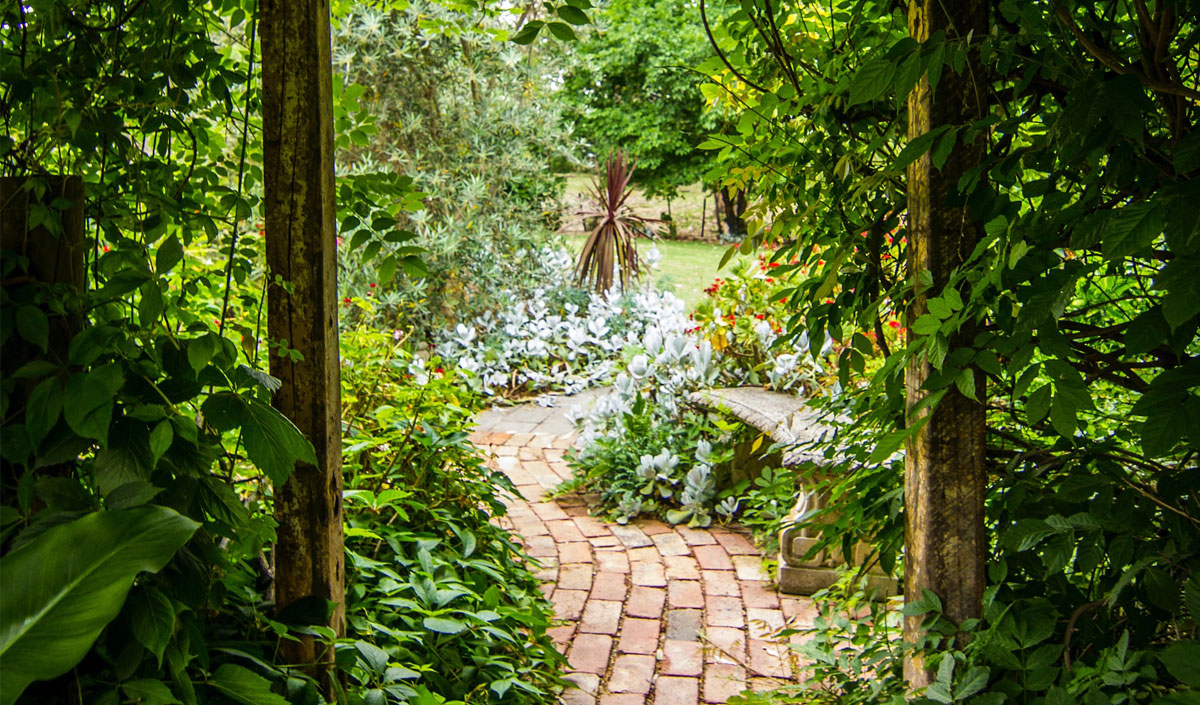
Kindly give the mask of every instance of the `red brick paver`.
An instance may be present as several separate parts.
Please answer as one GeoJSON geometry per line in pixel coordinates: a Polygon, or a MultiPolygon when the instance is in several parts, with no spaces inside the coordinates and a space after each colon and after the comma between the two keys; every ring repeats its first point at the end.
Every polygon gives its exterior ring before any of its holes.
{"type": "Polygon", "coordinates": [[[521,493],[504,501],[510,513],[499,521],[539,564],[532,567],[555,606],[558,624],[548,633],[567,657],[571,686],[558,697],[563,705],[694,705],[723,702],[747,688],[759,689],[791,679],[789,643],[771,637],[781,626],[808,626],[815,614],[809,599],[778,596],[761,566],[760,556],[746,534],[728,528],[698,529],[644,519],[620,526],[590,515],[598,496],[574,494],[554,497],[552,491],[570,473],[562,457],[574,437],[537,432],[509,433],[484,429],[472,435],[477,443],[493,452],[493,466],[507,474],[521,493]]]}

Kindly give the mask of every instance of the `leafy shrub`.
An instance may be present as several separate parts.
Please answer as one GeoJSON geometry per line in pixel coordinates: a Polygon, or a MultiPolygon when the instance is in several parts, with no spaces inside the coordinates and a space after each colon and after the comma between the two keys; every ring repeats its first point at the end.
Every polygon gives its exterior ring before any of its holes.
{"type": "MultiPolygon", "coordinates": [[[[654,322],[673,321],[675,326],[683,323],[683,302],[673,295],[646,288],[632,289],[611,298],[575,287],[573,280],[570,255],[563,250],[546,249],[537,260],[543,264],[543,284],[525,295],[507,289],[502,297],[511,303],[498,313],[488,312],[441,332],[437,352],[469,374],[467,383],[485,394],[520,395],[556,387],[570,393],[611,380],[617,360],[627,346],[636,345],[654,322]]],[[[648,266],[657,261],[657,251],[653,249],[646,256],[648,266]]]]}
{"type": "MultiPolygon", "coordinates": [[[[379,131],[360,130],[357,140],[338,156],[343,173],[393,172],[409,180],[422,198],[421,208],[411,215],[392,213],[398,224],[386,223],[385,233],[396,232],[373,253],[358,247],[343,216],[342,236],[353,245],[343,256],[344,297],[373,296],[383,305],[371,309],[376,325],[416,330],[417,341],[427,342],[443,322],[458,323],[508,303],[500,294],[511,290],[523,295],[540,285],[538,256],[551,243],[563,182],[547,165],[552,161],[570,160],[570,141],[560,125],[554,102],[538,99],[553,68],[554,54],[494,40],[506,27],[495,8],[459,6],[450,9],[437,2],[413,2],[384,9],[359,5],[338,23],[334,39],[334,65],[355,88],[354,99],[375,117],[379,131]],[[527,52],[535,52],[545,61],[525,61],[527,52]],[[408,276],[394,277],[398,263],[408,276]],[[388,254],[399,258],[389,265],[388,254]],[[409,258],[420,255],[421,265],[409,258]]],[[[373,204],[355,199],[355,206],[369,209],[373,204]]]]}
{"type": "Polygon", "coordinates": [[[355,355],[346,372],[346,402],[352,426],[344,447],[347,475],[347,620],[354,642],[352,674],[361,686],[386,692],[390,701],[415,698],[424,688],[448,699],[475,702],[545,702],[563,662],[546,633],[554,614],[507,532],[490,522],[506,512],[500,494],[515,491],[503,473],[488,467],[477,448],[466,439],[472,416],[481,408],[480,396],[463,390],[453,369],[444,370],[436,358],[427,364],[413,358],[386,333],[358,329],[345,344],[355,355]]]}

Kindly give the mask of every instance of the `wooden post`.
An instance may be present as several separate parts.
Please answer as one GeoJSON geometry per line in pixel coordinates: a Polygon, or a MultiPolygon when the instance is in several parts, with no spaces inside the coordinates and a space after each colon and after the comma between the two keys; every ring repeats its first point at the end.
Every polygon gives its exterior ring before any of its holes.
{"type": "MultiPolygon", "coordinates": [[[[344,630],[344,557],[341,496],[340,385],[337,326],[334,164],[330,12],[328,0],[263,0],[261,6],[265,203],[268,275],[272,278],[268,291],[268,334],[272,343],[282,342],[304,356],[299,362],[272,350],[270,372],[283,383],[273,402],[315,445],[317,466],[300,463],[287,483],[275,489],[275,518],[279,523],[275,553],[277,608],[282,608],[299,599],[314,596],[338,603],[329,625],[339,636],[344,630]]],[[[313,665],[312,672],[321,673],[332,660],[332,653],[319,653],[310,638],[298,643],[285,641],[280,648],[285,661],[313,665]]]]}
{"type": "MultiPolygon", "coordinates": [[[[27,270],[13,269],[4,283],[10,302],[31,303],[34,299],[34,286],[66,284],[75,295],[82,293],[84,285],[83,249],[85,192],[83,179],[78,176],[41,175],[0,178],[0,248],[6,257],[27,258],[27,270]],[[44,192],[26,190],[27,181],[40,180],[46,187],[44,192]],[[35,217],[41,223],[30,228],[35,217]]],[[[82,327],[82,317],[76,309],[65,315],[54,314],[44,303],[41,308],[48,318],[49,327],[46,352],[14,333],[0,350],[0,371],[7,376],[31,360],[46,359],[58,365],[66,366],[69,342],[82,327]]],[[[31,380],[22,380],[15,385],[9,400],[9,408],[23,410],[34,385],[31,380]]],[[[0,459],[0,484],[5,492],[14,490],[19,479],[18,469],[6,460],[0,459]]],[[[65,473],[69,463],[42,469],[42,473],[65,473]]],[[[24,412],[20,411],[12,423],[24,423],[24,412]]]]}
{"type": "MultiPolygon", "coordinates": [[[[986,476],[984,461],[985,406],[951,388],[922,428],[907,444],[905,475],[906,532],[905,596],[908,603],[919,599],[927,588],[940,597],[945,617],[956,624],[980,615],[985,578],[984,496],[986,476]]],[[[940,170],[934,167],[928,152],[908,167],[909,275],[914,282],[923,270],[932,274],[933,290],[918,288],[909,315],[910,322],[926,312],[926,297],[935,296],[971,252],[978,238],[977,228],[956,189],[961,175],[982,162],[985,144],[982,134],[974,143],[958,145],[940,170]]],[[[946,68],[934,92],[924,77],[908,97],[910,141],[940,125],[964,125],[984,117],[987,87],[983,83],[978,49],[973,49],[961,75],[946,68]]],[[[920,42],[944,29],[948,42],[963,41],[972,31],[975,43],[987,35],[987,3],[982,0],[961,0],[949,4],[935,0],[910,0],[908,17],[910,35],[920,42]]],[[[921,386],[932,371],[927,361],[913,360],[906,373],[907,405],[910,410],[926,395],[921,386]]],[[[928,685],[932,680],[919,655],[906,664],[906,677],[913,688],[928,685]]],[[[908,617],[905,623],[905,639],[911,643],[920,638],[922,617],[908,617]]],[[[974,331],[967,329],[950,341],[951,349],[971,343],[974,331]]],[[[983,377],[976,373],[977,398],[984,399],[983,377]]],[[[909,416],[909,424],[930,413],[926,410],[909,416]]]]}

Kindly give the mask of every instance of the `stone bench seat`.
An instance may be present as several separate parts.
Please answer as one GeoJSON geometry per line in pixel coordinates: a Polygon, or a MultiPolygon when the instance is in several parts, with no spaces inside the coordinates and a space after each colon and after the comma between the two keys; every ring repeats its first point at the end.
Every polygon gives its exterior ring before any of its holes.
{"type": "MultiPolygon", "coordinates": [[[[827,464],[825,456],[808,449],[812,444],[834,433],[834,429],[819,420],[819,413],[808,406],[805,398],[758,387],[735,387],[702,390],[689,395],[688,402],[695,406],[728,414],[765,434],[784,449],[777,462],[785,468],[810,463],[820,466],[827,464]]],[[[829,586],[836,580],[838,568],[848,563],[839,549],[822,551],[809,558],[804,557],[821,537],[806,526],[802,518],[825,505],[826,496],[814,487],[800,486],[797,502],[789,514],[787,527],[781,531],[777,581],[781,591],[790,594],[810,595],[829,586]]],[[[870,586],[880,600],[897,593],[896,581],[882,573],[877,566],[868,571],[870,586]]],[[[859,565],[870,550],[864,543],[854,547],[854,565],[859,565]]]]}

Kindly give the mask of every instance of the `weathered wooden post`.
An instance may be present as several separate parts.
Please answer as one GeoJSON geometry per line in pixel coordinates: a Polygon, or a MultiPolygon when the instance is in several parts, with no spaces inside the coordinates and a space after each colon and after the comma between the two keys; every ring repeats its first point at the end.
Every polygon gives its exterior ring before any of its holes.
{"type": "MultiPolygon", "coordinates": [[[[317,465],[298,464],[292,477],[275,491],[275,517],[279,523],[275,553],[277,607],[282,608],[303,597],[323,598],[338,603],[329,625],[339,635],[344,631],[344,574],[339,367],[337,323],[334,163],[330,13],[329,0],[262,0],[261,8],[265,201],[268,277],[268,334],[271,340],[302,353],[300,361],[272,352],[270,373],[283,381],[273,403],[314,443],[317,465]]],[[[314,664],[312,671],[319,674],[332,659],[332,653],[319,653],[311,639],[283,643],[282,656],[292,663],[314,664]]]]}
{"type": "MultiPolygon", "coordinates": [[[[984,496],[986,475],[984,462],[985,406],[951,388],[931,415],[925,410],[909,416],[910,424],[927,415],[927,423],[908,441],[905,474],[906,531],[905,596],[908,603],[919,599],[926,588],[940,597],[946,617],[955,624],[980,615],[985,578],[984,496]]],[[[956,192],[959,178],[982,161],[986,139],[981,134],[974,143],[957,145],[941,169],[934,168],[929,152],[908,166],[909,278],[915,282],[922,270],[932,274],[933,290],[919,288],[909,315],[910,322],[926,312],[926,298],[937,295],[978,242],[977,227],[970,216],[956,192]]],[[[983,82],[978,50],[973,50],[961,75],[946,69],[934,91],[924,76],[908,98],[910,141],[941,125],[964,125],[984,117],[987,87],[983,82]]],[[[908,15],[910,37],[922,42],[941,29],[949,42],[964,41],[972,32],[976,42],[987,35],[987,4],[981,0],[964,0],[948,3],[932,0],[910,0],[908,15]]],[[[932,371],[927,361],[913,360],[906,373],[907,405],[910,410],[927,394],[921,387],[932,371]]],[[[928,685],[931,678],[919,656],[906,663],[906,677],[913,688],[928,685]]],[[[922,617],[908,617],[905,623],[905,641],[914,642],[920,637],[922,617]]],[[[966,328],[950,341],[951,348],[971,343],[974,331],[966,328]]],[[[976,395],[984,399],[982,376],[976,374],[976,395]]]]}
{"type": "MultiPolygon", "coordinates": [[[[84,284],[83,248],[84,230],[84,182],[79,176],[38,175],[0,178],[0,246],[5,258],[17,257],[26,259],[27,269],[8,272],[4,281],[6,304],[15,306],[32,305],[43,311],[47,325],[45,350],[14,333],[0,351],[0,370],[6,377],[30,360],[43,359],[66,366],[69,341],[82,326],[80,314],[55,315],[47,305],[35,303],[36,286],[64,285],[75,294],[82,293],[84,284]],[[34,190],[28,189],[32,182],[40,182],[34,190]]],[[[16,385],[9,400],[10,408],[22,409],[34,386],[25,380],[16,385]]],[[[0,485],[6,490],[12,489],[18,480],[16,469],[8,461],[0,460],[0,485]]],[[[58,468],[46,468],[43,472],[55,472],[58,468]]],[[[23,423],[23,410],[16,423],[23,423]]]]}

